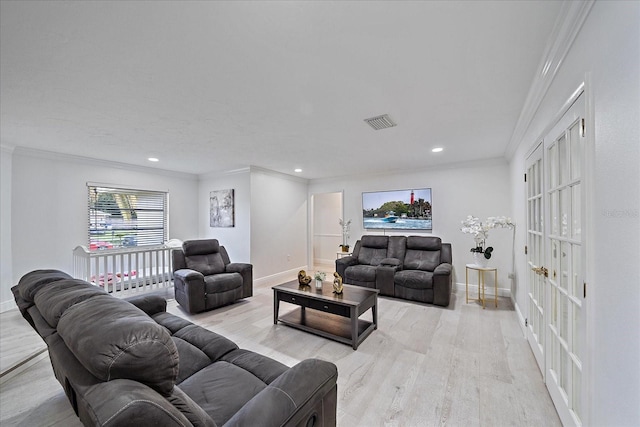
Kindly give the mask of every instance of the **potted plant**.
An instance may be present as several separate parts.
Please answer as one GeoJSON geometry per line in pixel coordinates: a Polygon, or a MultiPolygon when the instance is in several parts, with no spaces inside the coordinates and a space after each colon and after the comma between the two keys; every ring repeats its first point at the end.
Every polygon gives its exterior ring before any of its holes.
{"type": "Polygon", "coordinates": [[[326,277],[326,273],[321,271],[317,271],[316,273],[315,271],[314,277],[315,281],[316,289],[322,289],[322,284],[324,280],[326,277]]]}
{"type": "Polygon", "coordinates": [[[339,246],[342,250],[342,252],[349,252],[349,246],[348,242],[350,225],[351,224],[351,220],[345,221],[344,220],[340,218],[339,220],[339,224],[340,224],[342,228],[343,242],[339,246]]]}
{"type": "Polygon", "coordinates": [[[488,217],[484,223],[479,220],[479,218],[469,215],[462,223],[461,232],[474,235],[475,246],[470,249],[474,256],[474,260],[475,264],[481,267],[486,267],[494,249],[490,246],[486,246],[486,241],[488,238],[488,233],[490,229],[498,227],[507,228],[512,228],[516,225],[508,218],[503,216],[497,217],[488,217]]]}

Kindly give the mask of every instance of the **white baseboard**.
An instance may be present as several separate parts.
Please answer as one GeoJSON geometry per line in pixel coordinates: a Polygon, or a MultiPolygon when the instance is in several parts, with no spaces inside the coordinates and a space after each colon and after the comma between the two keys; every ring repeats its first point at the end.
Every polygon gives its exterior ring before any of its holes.
{"type": "Polygon", "coordinates": [[[516,301],[513,301],[513,302],[518,319],[519,324],[524,337],[526,338],[526,333],[525,318],[519,306],[516,301]]]}
{"type": "MultiPolygon", "coordinates": [[[[507,288],[498,288],[498,297],[511,297],[511,290],[507,288]]],[[[464,294],[466,291],[466,283],[455,283],[455,289],[456,293],[464,294]]],[[[469,290],[470,296],[473,295],[474,297],[478,295],[478,284],[469,284],[469,290]]],[[[494,286],[485,286],[485,295],[493,297],[494,295],[494,286]]]]}
{"type": "Polygon", "coordinates": [[[305,265],[299,267],[260,278],[254,279],[254,286],[265,286],[265,287],[278,285],[288,281],[295,280],[297,279],[298,272],[301,270],[305,270],[305,271],[309,268],[305,265]]]}
{"type": "Polygon", "coordinates": [[[316,258],[318,259],[314,259],[314,265],[330,265],[335,267],[335,259],[322,259],[316,258]]]}

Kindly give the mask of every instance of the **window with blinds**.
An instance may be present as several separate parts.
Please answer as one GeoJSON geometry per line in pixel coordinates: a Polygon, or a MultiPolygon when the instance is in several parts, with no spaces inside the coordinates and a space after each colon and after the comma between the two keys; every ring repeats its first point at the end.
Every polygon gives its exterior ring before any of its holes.
{"type": "Polygon", "coordinates": [[[88,185],[88,237],[90,250],[110,249],[114,248],[163,244],[167,239],[167,227],[168,193],[164,192],[105,187],[88,185]]]}

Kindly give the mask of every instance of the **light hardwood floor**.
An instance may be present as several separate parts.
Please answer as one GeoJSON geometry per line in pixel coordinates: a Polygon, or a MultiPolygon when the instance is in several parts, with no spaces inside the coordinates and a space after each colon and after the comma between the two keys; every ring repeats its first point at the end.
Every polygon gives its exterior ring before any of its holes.
{"type": "MultiPolygon", "coordinates": [[[[498,308],[490,306],[483,310],[478,303],[465,304],[464,294],[454,294],[451,305],[446,308],[382,297],[379,301],[379,328],[354,351],[351,347],[284,326],[273,324],[273,292],[269,286],[255,288],[253,297],[226,307],[197,315],[187,315],[173,299],[168,301],[168,310],[227,337],[240,346],[269,356],[290,366],[305,358],[314,357],[331,361],[338,366],[338,426],[557,426],[561,425],[528,345],[518,325],[510,299],[500,299],[498,308]]],[[[0,425],[5,426],[76,426],[80,425],[55,378],[46,351],[18,374],[3,375],[0,391],[0,425]]],[[[0,345],[3,371],[20,352],[19,348],[24,344],[24,356],[37,350],[39,338],[14,310],[0,315],[2,333],[0,345]]],[[[281,313],[295,307],[281,302],[281,313]]],[[[363,315],[370,320],[370,312],[363,315]]]]}

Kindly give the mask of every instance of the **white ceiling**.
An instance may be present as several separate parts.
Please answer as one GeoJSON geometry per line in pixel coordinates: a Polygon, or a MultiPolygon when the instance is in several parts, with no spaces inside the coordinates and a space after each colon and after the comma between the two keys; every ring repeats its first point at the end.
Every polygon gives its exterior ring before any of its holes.
{"type": "Polygon", "coordinates": [[[1,143],[196,174],[255,166],[293,175],[296,167],[304,169],[300,176],[310,179],[405,169],[422,169],[435,165],[504,156],[562,3],[554,1],[278,2],[75,2],[1,1],[0,18],[1,143]],[[376,132],[362,120],[387,112],[399,125],[376,132]],[[443,146],[443,153],[432,154],[432,147],[443,146]],[[156,156],[161,161],[152,165],[145,159],[156,156]]]}

